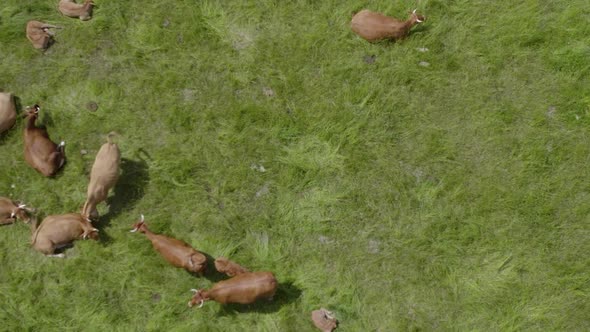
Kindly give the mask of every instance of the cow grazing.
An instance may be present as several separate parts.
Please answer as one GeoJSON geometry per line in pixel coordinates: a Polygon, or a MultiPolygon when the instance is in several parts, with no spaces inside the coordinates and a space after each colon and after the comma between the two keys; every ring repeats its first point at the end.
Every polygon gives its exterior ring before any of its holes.
{"type": "Polygon", "coordinates": [[[231,303],[250,304],[261,298],[272,300],[278,285],[277,280],[271,272],[247,272],[236,276],[230,279],[221,281],[217,283],[209,290],[199,290],[193,289],[194,294],[192,298],[188,303],[188,306],[191,307],[198,303],[201,308],[205,301],[212,300],[224,304],[231,303]]]}
{"type": "Polygon", "coordinates": [[[85,0],[83,4],[78,4],[73,0],[60,0],[58,6],[59,11],[64,15],[70,17],[74,18],[78,18],[83,21],[90,20],[92,17],[92,12],[94,5],[93,0],[85,0]]]}
{"type": "Polygon", "coordinates": [[[16,109],[14,99],[12,93],[0,92],[0,134],[1,134],[11,128],[15,124],[16,120],[16,109]]]}
{"type": "Polygon", "coordinates": [[[64,149],[65,143],[63,141],[58,145],[51,141],[46,130],[42,128],[36,127],[35,123],[38,117],[38,113],[41,109],[37,104],[32,107],[27,107],[26,122],[24,133],[24,149],[25,159],[28,164],[45,176],[49,177],[54,175],[65,163],[65,153],[64,149]]]}
{"type": "Polygon", "coordinates": [[[238,275],[243,273],[250,272],[249,270],[232,261],[231,261],[224,257],[218,257],[214,262],[215,267],[218,272],[223,273],[231,277],[238,275]]]}
{"type": "Polygon", "coordinates": [[[131,232],[137,232],[144,233],[148,239],[152,242],[153,247],[170,263],[176,267],[182,268],[190,272],[198,274],[202,276],[206,269],[207,259],[205,255],[191,247],[190,245],[183,241],[173,238],[151,232],[145,223],[143,214],[140,221],[133,225],[131,232]]]}
{"type": "Polygon", "coordinates": [[[416,13],[416,9],[411,13],[409,18],[405,21],[401,21],[397,19],[383,15],[383,14],[364,9],[354,15],[351,22],[351,27],[354,32],[361,37],[370,42],[386,39],[391,39],[395,40],[404,38],[408,35],[411,28],[415,25],[424,21],[425,17],[416,13]]]}
{"type": "Polygon", "coordinates": [[[120,152],[118,146],[111,140],[115,133],[110,133],[107,137],[107,143],[103,144],[96,155],[95,161],[91,170],[90,181],[87,191],[87,199],[82,210],[83,215],[90,218],[98,218],[98,213],[96,207],[99,203],[105,201],[107,198],[109,190],[115,186],[119,176],[120,152]]]}
{"type": "Polygon", "coordinates": [[[18,202],[12,201],[10,198],[0,197],[0,225],[10,224],[14,223],[19,219],[26,223],[30,222],[31,218],[29,214],[33,212],[33,210],[26,207],[26,205],[18,202]]]}
{"type": "Polygon", "coordinates": [[[49,29],[60,28],[60,27],[53,25],[34,20],[32,20],[27,22],[26,29],[26,35],[29,40],[32,44],[34,48],[39,49],[46,50],[53,42],[53,37],[55,33],[49,29]]]}
{"type": "Polygon", "coordinates": [[[33,225],[33,231],[31,243],[34,249],[50,257],[64,257],[64,253],[55,254],[56,250],[62,248],[79,239],[89,239],[98,240],[98,229],[94,228],[87,218],[78,213],[69,213],[71,214],[52,215],[45,218],[39,226],[33,225]]]}
{"type": "Polygon", "coordinates": [[[338,327],[338,322],[331,312],[323,308],[312,311],[312,320],[315,326],[323,332],[331,332],[338,327]]]}

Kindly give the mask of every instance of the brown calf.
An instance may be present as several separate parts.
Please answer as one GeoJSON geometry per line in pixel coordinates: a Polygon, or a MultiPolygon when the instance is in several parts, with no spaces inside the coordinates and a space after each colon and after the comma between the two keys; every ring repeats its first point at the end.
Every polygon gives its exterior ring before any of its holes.
{"type": "Polygon", "coordinates": [[[415,9],[406,21],[402,21],[391,17],[386,16],[380,13],[364,9],[353,16],[351,23],[352,30],[358,35],[368,41],[372,42],[385,39],[402,39],[408,35],[411,28],[415,25],[424,21],[425,17],[416,13],[415,9]]]}
{"type": "Polygon", "coordinates": [[[91,170],[90,181],[87,191],[87,199],[82,210],[83,215],[90,218],[98,218],[98,213],[96,207],[99,203],[106,200],[110,189],[114,187],[118,179],[119,175],[120,152],[117,144],[112,142],[112,137],[115,133],[110,133],[107,137],[107,143],[103,144],[97,154],[93,166],[91,170]]]}
{"type": "Polygon", "coordinates": [[[193,248],[185,242],[180,240],[151,232],[146,225],[142,214],[140,221],[133,225],[131,232],[137,232],[144,233],[148,239],[152,242],[153,247],[170,263],[176,267],[183,268],[188,271],[193,273],[197,273],[202,276],[206,269],[207,260],[206,256],[193,248]]]}
{"type": "Polygon", "coordinates": [[[75,240],[82,239],[89,239],[98,240],[98,229],[94,228],[88,219],[78,213],[72,213],[60,215],[52,215],[45,218],[39,226],[33,225],[33,232],[31,242],[34,249],[50,257],[64,257],[63,253],[55,255],[55,250],[66,246],[75,240]]]}
{"type": "Polygon", "coordinates": [[[218,272],[223,273],[231,277],[238,275],[243,273],[250,272],[249,270],[232,261],[231,261],[224,257],[218,257],[214,262],[215,267],[218,272]]]}
{"type": "Polygon", "coordinates": [[[80,20],[84,21],[88,20],[92,18],[92,12],[94,4],[92,0],[87,0],[82,4],[78,4],[73,0],[60,0],[58,6],[59,11],[64,15],[70,17],[76,18],[80,17],[80,20]]]}
{"type": "Polygon", "coordinates": [[[15,222],[19,219],[27,223],[31,220],[31,218],[28,213],[33,211],[27,208],[26,205],[13,201],[10,198],[0,197],[0,225],[11,224],[15,222]]]}
{"type": "Polygon", "coordinates": [[[8,130],[15,124],[16,120],[16,109],[13,97],[11,93],[0,92],[0,134],[8,130]]]}
{"type": "Polygon", "coordinates": [[[277,280],[271,272],[247,272],[236,276],[230,279],[221,281],[217,283],[209,290],[199,290],[193,289],[194,295],[192,299],[187,303],[190,308],[199,302],[199,308],[203,306],[204,301],[213,300],[222,304],[231,303],[249,304],[254,302],[259,299],[264,298],[271,300],[275,293],[278,285],[277,280]]]}
{"type": "Polygon", "coordinates": [[[61,28],[56,26],[45,23],[38,21],[32,20],[27,22],[26,29],[26,35],[29,40],[32,44],[34,48],[39,49],[45,50],[52,44],[55,33],[49,29],[56,28],[61,28]]]}
{"type": "Polygon", "coordinates": [[[35,124],[40,108],[37,104],[32,107],[27,107],[26,122],[24,133],[24,152],[27,163],[46,177],[53,176],[62,167],[65,162],[65,155],[64,148],[65,144],[63,141],[58,145],[51,141],[45,129],[36,127],[35,124]]]}

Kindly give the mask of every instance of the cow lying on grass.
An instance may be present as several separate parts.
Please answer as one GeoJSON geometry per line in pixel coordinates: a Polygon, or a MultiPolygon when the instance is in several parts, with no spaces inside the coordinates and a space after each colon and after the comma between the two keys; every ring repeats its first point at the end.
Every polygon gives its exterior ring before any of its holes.
{"type": "Polygon", "coordinates": [[[0,225],[10,224],[15,223],[19,219],[26,223],[30,222],[31,218],[29,214],[34,211],[26,207],[26,205],[14,201],[8,198],[4,197],[0,197],[0,225]]]}
{"type": "Polygon", "coordinates": [[[46,130],[42,128],[37,127],[35,123],[37,119],[40,108],[37,104],[32,107],[27,107],[26,112],[26,124],[24,130],[24,151],[25,159],[28,164],[45,176],[49,177],[54,175],[65,163],[65,154],[64,150],[65,142],[62,142],[58,145],[51,141],[46,130]]]}
{"type": "Polygon", "coordinates": [[[98,229],[94,228],[88,219],[78,213],[68,213],[70,214],[54,215],[46,217],[39,226],[33,225],[33,232],[31,241],[33,248],[49,257],[65,257],[64,253],[55,254],[56,250],[64,247],[79,239],[89,239],[98,240],[98,229]]]}
{"type": "Polygon", "coordinates": [[[0,92],[0,134],[1,134],[11,128],[15,124],[16,120],[16,109],[13,96],[10,93],[0,92]]]}
{"type": "Polygon", "coordinates": [[[34,48],[39,49],[46,50],[53,42],[53,36],[56,34],[50,29],[61,28],[54,25],[49,24],[34,20],[32,20],[27,22],[26,29],[26,35],[29,40],[32,44],[34,48]]]}
{"type": "Polygon", "coordinates": [[[78,4],[73,0],[60,0],[58,6],[59,11],[64,15],[70,17],[74,18],[78,18],[83,21],[90,20],[92,17],[92,12],[94,5],[93,0],[87,0],[82,4],[78,4]]]}

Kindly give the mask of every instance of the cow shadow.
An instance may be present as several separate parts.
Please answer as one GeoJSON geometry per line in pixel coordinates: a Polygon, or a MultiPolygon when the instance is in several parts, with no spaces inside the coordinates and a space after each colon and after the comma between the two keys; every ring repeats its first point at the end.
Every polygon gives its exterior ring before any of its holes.
{"type": "Polygon", "coordinates": [[[245,305],[241,304],[230,304],[222,305],[217,315],[220,316],[231,316],[243,313],[253,312],[260,313],[273,313],[278,311],[283,306],[294,302],[300,298],[302,293],[301,289],[294,285],[292,281],[286,281],[278,284],[277,290],[272,300],[261,299],[252,304],[245,305]]]}
{"type": "Polygon", "coordinates": [[[121,173],[117,182],[113,190],[114,195],[111,195],[106,202],[109,207],[108,212],[100,217],[96,223],[97,227],[103,229],[109,226],[113,218],[117,216],[125,210],[132,209],[135,204],[143,197],[150,180],[148,164],[144,159],[134,160],[122,158],[120,166],[121,168],[121,173]]]}

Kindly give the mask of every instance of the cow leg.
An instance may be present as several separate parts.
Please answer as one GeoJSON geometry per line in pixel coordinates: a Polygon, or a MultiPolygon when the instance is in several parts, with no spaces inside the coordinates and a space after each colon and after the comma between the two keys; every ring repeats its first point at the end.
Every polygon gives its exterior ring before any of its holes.
{"type": "Polygon", "coordinates": [[[55,170],[56,171],[62,167],[65,162],[62,152],[58,151],[54,151],[56,152],[52,152],[49,157],[49,162],[50,164],[55,166],[56,167],[55,170]]]}
{"type": "Polygon", "coordinates": [[[3,225],[12,224],[16,222],[16,218],[14,217],[6,217],[8,218],[0,219],[0,225],[3,225]]]}

